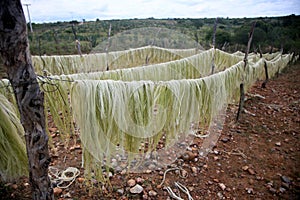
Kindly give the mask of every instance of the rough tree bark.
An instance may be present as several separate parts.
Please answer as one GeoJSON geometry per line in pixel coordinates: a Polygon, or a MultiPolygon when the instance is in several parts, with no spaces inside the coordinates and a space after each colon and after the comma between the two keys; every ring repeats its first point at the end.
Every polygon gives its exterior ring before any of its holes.
{"type": "Polygon", "coordinates": [[[27,35],[26,22],[20,0],[0,0],[0,52],[8,78],[12,86],[18,106],[20,114],[21,122],[25,130],[25,134],[26,146],[29,163],[29,178],[32,189],[32,198],[35,200],[50,200],[54,199],[50,181],[48,175],[48,167],[50,162],[50,158],[48,150],[48,137],[45,130],[44,99],[43,93],[40,90],[32,64],[27,35]]]}

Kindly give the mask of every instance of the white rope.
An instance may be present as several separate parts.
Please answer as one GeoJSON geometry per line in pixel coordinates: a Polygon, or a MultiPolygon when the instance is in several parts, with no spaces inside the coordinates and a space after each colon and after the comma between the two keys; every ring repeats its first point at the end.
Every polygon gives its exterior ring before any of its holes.
{"type": "MultiPolygon", "coordinates": [[[[189,191],[185,186],[178,182],[175,182],[175,186],[180,190],[183,192],[188,196],[188,200],[194,200],[189,191]]],[[[166,187],[167,190],[170,196],[171,197],[177,200],[185,200],[179,196],[176,195],[170,187],[166,187]]]]}
{"type": "Polygon", "coordinates": [[[189,191],[186,186],[185,186],[178,182],[175,182],[175,186],[176,186],[188,196],[188,200],[193,200],[193,198],[189,192],[189,191]]]}
{"type": "Polygon", "coordinates": [[[183,199],[180,197],[179,197],[174,193],[170,187],[166,187],[167,190],[170,196],[171,197],[177,200],[185,200],[183,199]]]}
{"type": "Polygon", "coordinates": [[[56,184],[56,187],[64,189],[65,188],[67,188],[74,182],[76,178],[80,173],[80,172],[77,168],[73,167],[68,167],[66,170],[60,171],[56,168],[51,166],[49,168],[49,176],[52,183],[56,184]],[[66,182],[70,182],[65,186],[62,184],[66,182]]]}

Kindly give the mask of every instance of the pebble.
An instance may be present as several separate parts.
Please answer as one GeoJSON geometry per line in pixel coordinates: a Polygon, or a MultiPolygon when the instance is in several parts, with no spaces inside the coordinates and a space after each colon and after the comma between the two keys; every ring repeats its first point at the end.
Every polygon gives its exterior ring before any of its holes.
{"type": "Polygon", "coordinates": [[[219,180],[217,179],[213,179],[214,182],[219,183],[219,180]]]}
{"type": "Polygon", "coordinates": [[[121,195],[125,194],[124,193],[124,189],[122,187],[121,189],[117,189],[117,193],[121,195]]]}
{"type": "Polygon", "coordinates": [[[287,189],[289,189],[289,184],[284,182],[280,185],[283,185],[281,186],[287,189]]]}
{"type": "Polygon", "coordinates": [[[253,174],[254,176],[255,172],[253,169],[249,168],[248,171],[252,176],[253,174]]]}
{"type": "Polygon", "coordinates": [[[231,140],[228,138],[222,138],[221,141],[225,143],[226,143],[231,140]]]}
{"type": "Polygon", "coordinates": [[[291,183],[291,180],[286,176],[281,176],[282,181],[289,184],[291,183]]]}
{"type": "Polygon", "coordinates": [[[18,185],[17,184],[13,184],[12,183],[11,188],[16,189],[18,188],[18,185]]]}
{"type": "Polygon", "coordinates": [[[271,187],[270,186],[269,191],[272,193],[276,193],[276,189],[275,189],[271,187]]]}
{"type": "Polygon", "coordinates": [[[54,195],[58,195],[62,193],[62,189],[60,188],[55,187],[53,190],[54,195]]]}
{"type": "Polygon", "coordinates": [[[130,187],[130,192],[133,194],[138,194],[142,192],[143,191],[143,187],[141,185],[137,184],[133,187],[131,189],[130,187]]]}
{"type": "Polygon", "coordinates": [[[276,142],[275,145],[277,146],[281,146],[281,142],[276,142]]]}
{"type": "Polygon", "coordinates": [[[84,178],[80,177],[78,179],[77,177],[77,181],[80,183],[83,183],[84,182],[84,178]]]}
{"type": "Polygon", "coordinates": [[[242,169],[245,171],[249,169],[250,168],[246,165],[247,166],[243,166],[242,169]]]}
{"type": "Polygon", "coordinates": [[[26,187],[30,185],[29,183],[24,183],[25,188],[26,187]]]}
{"type": "Polygon", "coordinates": [[[254,180],[252,179],[250,179],[249,182],[250,185],[253,185],[254,184],[254,180]]]}
{"type": "Polygon", "coordinates": [[[194,167],[191,167],[192,172],[195,174],[199,173],[198,172],[198,171],[197,167],[193,166],[194,167]]]}
{"type": "Polygon", "coordinates": [[[136,180],[137,183],[143,183],[144,181],[144,179],[140,177],[137,177],[136,180]]]}
{"type": "Polygon", "coordinates": [[[125,169],[120,172],[121,175],[125,175],[127,173],[125,169]]]}
{"type": "Polygon", "coordinates": [[[132,187],[136,185],[136,181],[133,179],[131,179],[127,181],[127,185],[130,187],[132,187]]]}
{"type": "Polygon", "coordinates": [[[223,199],[224,196],[223,195],[221,192],[218,192],[217,195],[220,199],[223,199]]]}
{"type": "Polygon", "coordinates": [[[287,190],[285,188],[281,187],[280,187],[279,191],[282,193],[283,193],[287,190]]]}
{"type": "Polygon", "coordinates": [[[156,166],[157,165],[151,164],[148,166],[149,171],[150,170],[155,170],[156,166]]]}
{"type": "Polygon", "coordinates": [[[183,177],[187,177],[188,176],[188,172],[186,170],[182,170],[181,173],[182,178],[183,177]]]}
{"type": "Polygon", "coordinates": [[[253,194],[254,192],[253,188],[246,188],[248,194],[253,194]]]}
{"type": "Polygon", "coordinates": [[[219,183],[219,187],[223,190],[227,189],[226,188],[225,184],[221,183],[219,183]]]}
{"type": "Polygon", "coordinates": [[[195,157],[196,157],[195,154],[189,151],[187,151],[182,155],[182,159],[185,161],[194,161],[195,157]]]}
{"type": "Polygon", "coordinates": [[[154,197],[157,196],[157,192],[153,190],[150,190],[148,194],[150,194],[148,195],[154,197]]]}
{"type": "Polygon", "coordinates": [[[71,198],[71,195],[69,191],[68,193],[67,193],[61,196],[64,198],[71,198]]]}

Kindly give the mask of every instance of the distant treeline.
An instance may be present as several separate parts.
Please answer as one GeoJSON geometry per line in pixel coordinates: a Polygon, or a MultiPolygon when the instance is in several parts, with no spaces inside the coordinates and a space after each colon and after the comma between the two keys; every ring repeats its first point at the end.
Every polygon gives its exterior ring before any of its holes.
{"type": "MultiPolygon", "coordinates": [[[[112,51],[107,43],[109,28],[111,23],[111,37],[113,42],[114,36],[119,35],[123,32],[125,32],[115,45],[120,46],[120,50],[137,47],[135,43],[138,41],[143,45],[156,45],[167,48],[184,48],[184,45],[179,41],[183,39],[178,36],[177,43],[173,35],[172,42],[169,39],[170,35],[164,34],[165,39],[160,37],[160,42],[156,41],[155,35],[145,36],[145,33],[142,34],[145,40],[141,43],[139,32],[129,31],[141,28],[150,27],[169,29],[183,34],[200,44],[203,48],[207,49],[212,47],[213,26],[215,22],[215,18],[210,18],[192,19],[188,18],[182,19],[180,18],[160,19],[150,18],[146,19],[101,20],[91,21],[81,20],[81,22],[75,21],[37,24],[32,23],[33,33],[29,32],[30,48],[32,55],[45,55],[77,54],[75,40],[80,40],[81,49],[82,53],[89,53],[96,49],[104,52],[106,46],[108,51],[112,51]]],[[[285,52],[294,51],[299,52],[300,46],[300,39],[299,35],[300,25],[300,16],[292,15],[279,17],[241,18],[218,18],[216,37],[216,47],[229,52],[238,51],[236,50],[244,51],[248,40],[248,33],[253,22],[256,21],[256,26],[254,32],[254,36],[251,51],[257,51],[259,46],[263,53],[278,50],[282,48],[285,52]]]]}

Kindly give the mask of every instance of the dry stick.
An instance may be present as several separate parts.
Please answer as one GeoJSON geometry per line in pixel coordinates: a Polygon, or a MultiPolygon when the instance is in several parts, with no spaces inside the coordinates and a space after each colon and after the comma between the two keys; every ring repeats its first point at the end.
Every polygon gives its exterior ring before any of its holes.
{"type": "Polygon", "coordinates": [[[259,44],[259,46],[258,49],[259,47],[260,58],[264,57],[262,55],[261,46],[259,44]]]}
{"type": "Polygon", "coordinates": [[[248,44],[247,47],[244,59],[244,71],[242,79],[242,83],[240,85],[240,99],[239,106],[237,114],[236,121],[238,121],[240,117],[240,115],[243,109],[245,97],[244,86],[245,77],[246,69],[248,62],[247,58],[249,53],[250,48],[253,36],[255,26],[256,22],[255,21],[252,25],[251,30],[249,34],[248,44]]]}
{"type": "Polygon", "coordinates": [[[266,78],[264,82],[263,82],[261,87],[264,88],[266,88],[266,85],[269,79],[268,70],[266,60],[264,63],[265,74],[266,78]]]}
{"type": "MultiPolygon", "coordinates": [[[[214,50],[215,50],[215,44],[216,32],[217,27],[218,17],[217,17],[214,24],[213,40],[213,46],[214,50]]],[[[215,65],[214,60],[215,62],[215,51],[214,52],[214,54],[212,60],[211,70],[211,74],[214,74],[215,65]]]]}
{"type": "Polygon", "coordinates": [[[54,29],[52,33],[56,46],[56,50],[59,55],[60,53],[59,40],[58,41],[57,31],[55,30],[54,29]]]}
{"type": "Polygon", "coordinates": [[[111,25],[110,23],[108,34],[108,38],[107,45],[105,50],[106,54],[106,69],[108,72],[109,68],[108,60],[109,58],[109,47],[110,43],[111,31],[111,25]]]}

